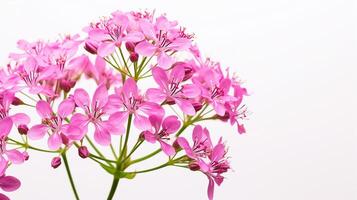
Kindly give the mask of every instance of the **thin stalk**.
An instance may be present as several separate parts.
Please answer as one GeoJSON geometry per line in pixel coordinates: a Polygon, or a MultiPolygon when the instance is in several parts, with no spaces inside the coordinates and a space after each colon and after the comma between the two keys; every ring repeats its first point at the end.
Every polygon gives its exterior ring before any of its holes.
{"type": "Polygon", "coordinates": [[[72,188],[73,192],[75,196],[75,199],[78,200],[80,199],[74,183],[73,179],[69,166],[68,161],[66,156],[66,152],[63,152],[61,155],[63,159],[65,166],[68,177],[72,188]]]}
{"type": "MultiPolygon", "coordinates": [[[[87,141],[88,141],[90,145],[99,156],[99,157],[103,158],[103,161],[105,157],[94,144],[87,135],[85,137],[87,141]]],[[[113,164],[107,161],[106,161],[108,165],[111,165],[109,166],[113,167],[113,164]]]]}
{"type": "Polygon", "coordinates": [[[116,176],[114,176],[112,184],[109,195],[108,196],[107,200],[112,200],[117,189],[120,178],[116,176]]]}

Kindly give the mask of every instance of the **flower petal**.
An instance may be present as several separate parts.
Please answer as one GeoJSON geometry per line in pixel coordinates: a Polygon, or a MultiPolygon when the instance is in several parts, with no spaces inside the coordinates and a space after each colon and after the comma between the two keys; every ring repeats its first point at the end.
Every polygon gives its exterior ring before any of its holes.
{"type": "Polygon", "coordinates": [[[184,99],[180,99],[176,98],[175,101],[175,102],[184,113],[191,116],[195,115],[196,112],[193,106],[190,101],[184,99]]]}
{"type": "Polygon", "coordinates": [[[166,54],[165,52],[161,52],[158,57],[157,59],[158,63],[158,67],[165,69],[169,69],[173,63],[174,61],[174,59],[166,54]]]}
{"type": "Polygon", "coordinates": [[[193,84],[185,84],[187,85],[183,85],[183,87],[182,91],[183,95],[187,98],[194,98],[198,97],[201,93],[201,92],[200,88],[193,84]]]}
{"type": "Polygon", "coordinates": [[[147,97],[149,101],[161,104],[166,98],[167,97],[165,93],[160,89],[154,88],[149,88],[146,93],[146,97],[147,97]]]}
{"type": "Polygon", "coordinates": [[[171,134],[175,132],[180,128],[181,124],[181,122],[179,121],[177,116],[171,115],[173,116],[169,116],[165,118],[162,124],[162,128],[169,134],[171,134]]]}
{"type": "Polygon", "coordinates": [[[160,140],[159,143],[160,141],[161,148],[165,154],[169,156],[173,156],[175,154],[175,150],[174,147],[173,147],[170,145],[160,140]]]}
{"type": "Polygon", "coordinates": [[[39,125],[34,125],[34,126],[30,128],[27,134],[27,135],[30,139],[35,140],[42,139],[45,135],[47,131],[49,128],[48,126],[41,124],[37,124],[39,125]]]}
{"type": "Polygon", "coordinates": [[[5,136],[7,136],[10,132],[12,128],[13,124],[12,120],[10,119],[12,118],[7,117],[5,118],[0,120],[0,137],[5,136]]]}
{"type": "Polygon", "coordinates": [[[152,69],[152,74],[155,81],[160,87],[161,88],[167,90],[168,90],[168,87],[169,81],[168,77],[166,73],[162,68],[156,67],[152,69]]]}
{"type": "Polygon", "coordinates": [[[62,141],[61,136],[57,133],[55,133],[51,135],[48,139],[48,147],[52,150],[57,150],[61,147],[62,141]]]}
{"type": "Polygon", "coordinates": [[[97,53],[97,54],[102,57],[105,57],[111,54],[115,51],[115,43],[113,42],[103,42],[103,44],[102,42],[98,48],[97,53]]]}
{"type": "Polygon", "coordinates": [[[11,150],[8,150],[6,153],[6,155],[11,162],[15,164],[22,164],[25,160],[24,154],[19,151],[15,149],[11,150]]]}
{"type": "Polygon", "coordinates": [[[26,124],[26,125],[30,123],[30,119],[29,116],[24,113],[17,113],[13,115],[12,114],[11,118],[15,125],[17,126],[22,124],[26,124]]]}
{"type": "Polygon", "coordinates": [[[81,89],[76,89],[74,93],[74,100],[76,105],[84,109],[85,109],[86,106],[89,106],[90,102],[90,99],[88,94],[85,90],[80,88],[81,89]]]}
{"type": "Polygon", "coordinates": [[[36,104],[36,109],[38,113],[41,117],[42,119],[47,118],[51,118],[53,113],[50,105],[48,102],[41,100],[36,104]]]}
{"type": "Polygon", "coordinates": [[[95,110],[100,109],[104,107],[108,101],[108,92],[106,87],[105,84],[100,84],[96,90],[93,96],[92,103],[91,108],[92,106],[92,110],[95,110]]]}
{"type": "Polygon", "coordinates": [[[103,146],[109,146],[111,142],[111,137],[110,133],[106,130],[98,126],[95,127],[94,137],[95,141],[99,144],[103,146]]]}
{"type": "Polygon", "coordinates": [[[137,44],[135,48],[135,53],[136,51],[139,55],[146,56],[151,56],[156,52],[157,48],[157,47],[150,43],[146,41],[143,41],[138,44],[137,44]]]}
{"type": "Polygon", "coordinates": [[[153,134],[149,131],[143,131],[143,133],[145,140],[151,143],[155,143],[156,141],[155,135],[153,134]]]}
{"type": "Polygon", "coordinates": [[[144,116],[137,114],[135,114],[134,119],[134,123],[135,127],[141,130],[149,130],[151,128],[151,124],[148,118],[144,116]]]}
{"type": "Polygon", "coordinates": [[[68,99],[63,101],[59,104],[58,111],[58,115],[63,119],[65,118],[73,112],[75,107],[75,103],[71,100],[68,99]]]}
{"type": "Polygon", "coordinates": [[[21,186],[21,182],[16,178],[12,176],[2,176],[4,177],[0,177],[0,188],[5,191],[7,192],[11,192],[16,190],[21,186]]]}

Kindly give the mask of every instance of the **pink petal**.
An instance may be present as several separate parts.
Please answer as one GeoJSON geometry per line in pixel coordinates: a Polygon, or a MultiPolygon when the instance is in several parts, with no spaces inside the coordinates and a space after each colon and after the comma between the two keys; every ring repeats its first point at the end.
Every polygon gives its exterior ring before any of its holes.
{"type": "Polygon", "coordinates": [[[160,141],[161,148],[166,155],[171,156],[172,156],[176,153],[174,148],[170,145],[160,140],[159,143],[160,141]]]}
{"type": "Polygon", "coordinates": [[[156,132],[160,131],[161,126],[162,122],[162,117],[160,116],[154,115],[150,115],[149,118],[149,120],[151,124],[155,130],[156,132]]]}
{"type": "Polygon", "coordinates": [[[53,113],[50,105],[48,102],[41,100],[36,104],[36,109],[38,113],[41,117],[42,119],[47,118],[51,118],[53,113]]]}
{"type": "Polygon", "coordinates": [[[150,43],[146,41],[143,41],[138,44],[137,44],[135,48],[135,53],[136,51],[139,55],[146,56],[151,56],[156,52],[157,48],[157,47],[150,43]]]}
{"type": "Polygon", "coordinates": [[[185,70],[183,65],[176,65],[172,70],[170,74],[170,80],[175,81],[173,82],[179,83],[183,81],[185,74],[185,70]]]}
{"type": "Polygon", "coordinates": [[[168,90],[168,87],[169,81],[168,77],[166,73],[162,68],[156,67],[152,69],[152,74],[155,81],[160,87],[161,88],[167,90],[168,90]]]}
{"type": "Polygon", "coordinates": [[[64,131],[63,129],[63,133],[71,140],[75,140],[79,141],[79,140],[83,139],[84,136],[86,132],[82,131],[83,130],[78,127],[73,125],[69,125],[64,131]]]}
{"type": "Polygon", "coordinates": [[[118,132],[117,134],[120,135],[124,133],[125,133],[126,128],[125,127],[126,124],[125,124],[128,118],[128,112],[124,112],[120,111],[118,112],[116,112],[111,115],[110,116],[108,120],[110,124],[111,124],[116,127],[116,128],[118,132]]]}
{"type": "Polygon", "coordinates": [[[200,88],[193,84],[186,84],[185,86],[184,84],[182,91],[183,95],[187,98],[194,98],[198,97],[201,93],[201,92],[200,88]]]}
{"type": "Polygon", "coordinates": [[[216,112],[219,116],[224,116],[225,114],[226,109],[225,109],[224,105],[215,101],[213,101],[213,107],[216,112]]]}
{"type": "Polygon", "coordinates": [[[169,134],[176,132],[180,127],[181,126],[181,122],[179,121],[177,116],[172,116],[174,115],[166,117],[164,121],[163,120],[162,128],[169,134]]]}
{"type": "Polygon", "coordinates": [[[134,119],[134,123],[135,127],[141,130],[149,130],[151,128],[151,124],[148,118],[138,114],[135,114],[134,119]]]}
{"type": "Polygon", "coordinates": [[[6,155],[11,162],[15,164],[22,164],[25,160],[24,154],[19,151],[15,149],[11,150],[10,150],[6,152],[6,155]]]}
{"type": "Polygon", "coordinates": [[[189,48],[191,45],[191,40],[186,38],[178,38],[174,40],[168,47],[170,49],[180,51],[189,49],[189,48]]]}
{"type": "Polygon", "coordinates": [[[10,200],[7,196],[1,193],[0,194],[0,200],[10,200]]]}
{"type": "Polygon", "coordinates": [[[145,37],[141,32],[135,31],[136,32],[131,32],[125,36],[124,40],[130,42],[137,42],[141,41],[145,39],[145,37]]]}
{"type": "Polygon", "coordinates": [[[192,140],[196,143],[200,142],[201,141],[202,141],[203,134],[203,130],[202,126],[198,125],[197,124],[194,128],[192,135],[192,140]]]}
{"type": "Polygon", "coordinates": [[[123,86],[123,92],[127,98],[131,97],[135,97],[138,96],[138,88],[136,83],[134,79],[132,78],[128,78],[125,82],[123,86]]]}
{"type": "Polygon", "coordinates": [[[149,88],[146,93],[146,97],[147,97],[149,101],[161,104],[166,98],[167,97],[165,93],[160,89],[153,88],[149,88]]]}
{"type": "Polygon", "coordinates": [[[99,144],[103,146],[109,146],[111,142],[111,137],[110,133],[106,130],[100,127],[96,126],[95,128],[94,137],[95,141],[99,144]]]}
{"type": "Polygon", "coordinates": [[[153,134],[149,131],[144,131],[143,133],[145,140],[151,143],[155,143],[156,141],[155,135],[153,134]]]}
{"type": "Polygon", "coordinates": [[[74,100],[77,106],[82,107],[80,108],[86,109],[86,106],[89,106],[90,102],[90,99],[88,94],[85,90],[80,88],[81,89],[76,89],[74,93],[74,100]]]}
{"type": "Polygon", "coordinates": [[[58,115],[63,119],[65,118],[73,112],[75,107],[75,103],[71,100],[68,99],[63,101],[59,104],[58,111],[58,115]]]}
{"type": "Polygon", "coordinates": [[[7,117],[5,118],[0,120],[0,137],[7,136],[10,132],[12,128],[13,124],[12,120],[10,119],[12,118],[7,117]]]}
{"type": "Polygon", "coordinates": [[[214,182],[212,178],[208,177],[209,181],[208,189],[207,192],[209,200],[213,200],[214,192],[214,182]]]}
{"type": "Polygon", "coordinates": [[[57,133],[55,133],[51,135],[48,139],[48,147],[52,150],[57,150],[61,147],[62,141],[62,140],[59,134],[57,133]]]}
{"type": "Polygon", "coordinates": [[[0,176],[1,178],[4,174],[8,166],[8,162],[1,154],[0,157],[0,176]]]}
{"type": "Polygon", "coordinates": [[[145,35],[147,38],[152,39],[156,39],[155,29],[154,28],[153,24],[147,21],[143,20],[139,22],[139,25],[142,31],[145,35]]]}
{"type": "Polygon", "coordinates": [[[30,123],[30,119],[29,116],[24,113],[17,113],[13,115],[12,114],[11,118],[13,122],[14,122],[16,126],[23,124],[27,124],[26,125],[30,123]]]}
{"type": "Polygon", "coordinates": [[[16,190],[21,186],[21,182],[16,178],[12,176],[2,176],[4,177],[0,177],[0,188],[5,191],[7,192],[11,192],[16,190]]]}
{"type": "Polygon", "coordinates": [[[35,140],[42,139],[45,135],[47,131],[49,128],[48,126],[41,124],[37,124],[39,125],[34,125],[34,126],[30,128],[27,134],[30,139],[35,140]]]}
{"type": "Polygon", "coordinates": [[[183,151],[185,151],[187,156],[193,159],[197,158],[196,157],[193,152],[191,147],[190,146],[188,142],[185,138],[181,137],[178,137],[176,141],[177,141],[181,148],[185,150],[183,151]]]}
{"type": "Polygon", "coordinates": [[[174,62],[174,59],[166,54],[165,52],[161,52],[158,57],[157,59],[158,61],[158,67],[165,69],[169,69],[174,62]]]}
{"type": "Polygon", "coordinates": [[[195,115],[196,112],[190,101],[183,99],[175,99],[175,102],[184,113],[191,116],[195,115]]]}
{"type": "Polygon", "coordinates": [[[92,106],[92,110],[99,109],[103,108],[106,104],[108,101],[108,92],[106,87],[105,84],[100,84],[102,85],[99,85],[95,92],[93,96],[92,103],[91,108],[92,106]]]}
{"type": "Polygon", "coordinates": [[[90,38],[97,41],[111,40],[111,38],[107,33],[106,31],[99,29],[94,29],[90,31],[89,30],[89,34],[88,32],[90,38]]]}
{"type": "Polygon", "coordinates": [[[102,42],[98,48],[97,53],[97,54],[102,57],[105,57],[111,54],[115,51],[115,47],[116,47],[114,42],[103,42],[103,44],[102,42]]]}
{"type": "Polygon", "coordinates": [[[225,146],[222,144],[220,143],[218,144],[214,147],[210,157],[211,161],[213,162],[221,160],[224,157],[225,153],[225,146]]]}

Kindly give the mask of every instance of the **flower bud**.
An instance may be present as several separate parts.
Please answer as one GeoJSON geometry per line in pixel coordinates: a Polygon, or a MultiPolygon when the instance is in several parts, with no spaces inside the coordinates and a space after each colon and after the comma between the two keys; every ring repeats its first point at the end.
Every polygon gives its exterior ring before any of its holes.
{"type": "Polygon", "coordinates": [[[193,106],[196,112],[197,112],[202,109],[203,105],[202,104],[198,102],[193,102],[195,103],[192,103],[193,106]]]}
{"type": "Polygon", "coordinates": [[[191,162],[193,163],[190,163],[188,167],[189,167],[189,169],[193,171],[197,171],[200,170],[200,166],[195,162],[191,162]]]}
{"type": "Polygon", "coordinates": [[[78,153],[80,157],[84,159],[88,157],[89,156],[89,152],[87,147],[86,146],[82,146],[78,148],[78,153]]]}
{"type": "Polygon", "coordinates": [[[29,155],[26,151],[22,153],[25,161],[27,161],[29,159],[29,155]]]}
{"type": "Polygon", "coordinates": [[[139,57],[139,55],[137,53],[133,52],[132,53],[131,52],[129,57],[131,61],[132,62],[137,62],[139,57]]]}
{"type": "Polygon", "coordinates": [[[230,116],[228,112],[224,112],[226,113],[222,116],[216,115],[217,118],[225,122],[229,120],[230,116]]]}
{"type": "Polygon", "coordinates": [[[60,132],[60,136],[63,144],[67,146],[69,143],[69,139],[65,134],[61,133],[60,132]]]}
{"type": "Polygon", "coordinates": [[[22,105],[23,105],[23,101],[17,97],[14,97],[14,98],[11,104],[15,106],[22,105]]]}
{"type": "Polygon", "coordinates": [[[173,146],[176,152],[177,152],[182,149],[178,142],[177,141],[176,139],[173,144],[173,146]]]}
{"type": "Polygon", "coordinates": [[[85,50],[92,54],[97,54],[97,49],[98,47],[94,44],[91,42],[86,42],[84,48],[85,50]]]}
{"type": "Polygon", "coordinates": [[[20,124],[18,127],[18,132],[22,135],[27,135],[29,128],[28,129],[27,125],[23,124],[20,124]]]}
{"type": "Polygon", "coordinates": [[[61,165],[61,158],[59,157],[54,157],[51,162],[51,166],[55,169],[61,165]]]}
{"type": "Polygon", "coordinates": [[[67,80],[63,79],[61,80],[60,81],[60,87],[64,92],[68,93],[71,89],[72,88],[74,87],[75,83],[75,81],[67,80]]]}
{"type": "Polygon", "coordinates": [[[126,49],[130,52],[134,52],[135,50],[135,44],[132,42],[127,42],[125,43],[126,49]]]}

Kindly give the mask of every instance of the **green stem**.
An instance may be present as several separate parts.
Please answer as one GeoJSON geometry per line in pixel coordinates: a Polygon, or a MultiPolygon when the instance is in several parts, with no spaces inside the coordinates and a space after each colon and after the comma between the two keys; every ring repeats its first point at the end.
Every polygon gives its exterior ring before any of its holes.
{"type": "MultiPolygon", "coordinates": [[[[88,142],[90,145],[98,155],[100,157],[105,161],[105,157],[99,150],[95,145],[90,139],[87,135],[85,137],[88,142]]],[[[106,161],[106,163],[112,167],[113,167],[113,164],[110,162],[106,161]]]]}
{"type": "Polygon", "coordinates": [[[112,184],[109,195],[108,196],[107,200],[112,200],[117,189],[120,178],[115,176],[114,176],[112,184]]]}
{"type": "Polygon", "coordinates": [[[75,186],[71,172],[69,166],[68,161],[66,156],[66,152],[63,152],[61,155],[63,159],[65,166],[68,177],[72,188],[73,192],[75,196],[75,199],[78,200],[80,199],[75,186]]]}
{"type": "Polygon", "coordinates": [[[58,153],[61,151],[54,151],[42,149],[35,147],[31,146],[28,144],[22,143],[10,138],[7,139],[17,144],[18,145],[20,145],[25,148],[34,150],[47,153],[58,153]]]}

